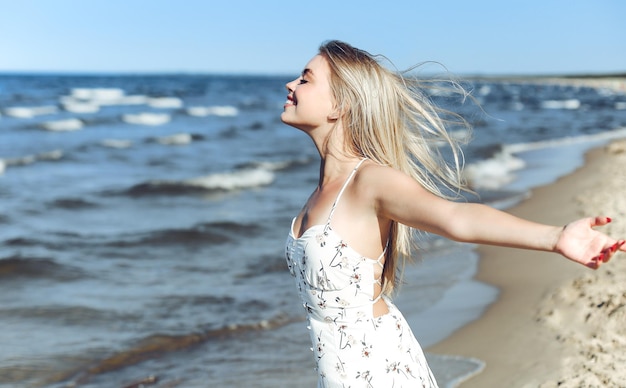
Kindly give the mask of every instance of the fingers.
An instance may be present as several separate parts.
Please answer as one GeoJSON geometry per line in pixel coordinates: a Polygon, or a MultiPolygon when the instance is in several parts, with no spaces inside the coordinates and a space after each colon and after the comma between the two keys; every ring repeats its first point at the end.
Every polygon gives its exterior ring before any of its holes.
{"type": "Polygon", "coordinates": [[[625,241],[622,240],[617,242],[605,250],[606,251],[604,255],[603,262],[608,262],[613,254],[618,250],[624,245],[625,241]]]}
{"type": "Polygon", "coordinates": [[[592,263],[595,263],[595,268],[599,267],[601,263],[605,263],[609,261],[613,254],[619,250],[626,251],[625,245],[626,241],[624,240],[620,240],[612,245],[602,250],[600,254],[592,258],[592,263]]]}
{"type": "Polygon", "coordinates": [[[595,217],[592,221],[592,227],[595,226],[602,226],[607,224],[611,222],[613,220],[609,217],[603,216],[597,216],[599,217],[595,217]]]}

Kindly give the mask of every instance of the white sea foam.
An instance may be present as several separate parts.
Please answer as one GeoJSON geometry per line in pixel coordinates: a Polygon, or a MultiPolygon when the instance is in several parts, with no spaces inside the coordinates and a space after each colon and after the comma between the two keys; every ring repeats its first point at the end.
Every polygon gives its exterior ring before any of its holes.
{"type": "MultiPolygon", "coordinates": [[[[87,110],[96,106],[129,105],[137,105],[146,104],[149,100],[147,96],[143,95],[126,95],[124,90],[116,88],[73,88],[69,96],[61,96],[60,101],[64,108],[71,111],[71,108],[87,110]],[[86,106],[80,105],[81,104],[86,104],[86,106]]],[[[79,112],[83,114],[88,112],[79,112]]]]}
{"type": "Polygon", "coordinates": [[[126,114],[122,115],[122,120],[127,123],[131,124],[144,125],[154,126],[161,125],[167,123],[171,120],[171,116],[169,114],[161,113],[141,113],[137,114],[126,114]]]}
{"type": "Polygon", "coordinates": [[[160,97],[156,98],[147,98],[147,104],[154,108],[180,108],[183,106],[183,102],[180,98],[174,97],[160,97]]]}
{"type": "Polygon", "coordinates": [[[491,93],[491,86],[487,85],[483,85],[478,89],[477,93],[482,96],[485,96],[491,93]]]}
{"type": "Polygon", "coordinates": [[[6,160],[6,164],[10,166],[20,166],[29,165],[34,163],[38,160],[37,159],[36,155],[27,155],[25,156],[8,159],[6,160]]]}
{"type": "Polygon", "coordinates": [[[547,100],[541,102],[541,107],[545,109],[563,109],[574,110],[579,108],[581,104],[578,99],[570,99],[566,100],[547,100]]]}
{"type": "Polygon", "coordinates": [[[162,137],[156,139],[157,142],[164,145],[183,145],[191,143],[193,139],[192,135],[187,133],[179,133],[168,136],[162,137]]]}
{"type": "Polygon", "coordinates": [[[243,168],[254,169],[258,168],[263,169],[270,171],[277,171],[284,170],[292,166],[309,164],[314,158],[303,156],[296,159],[292,159],[280,161],[256,161],[248,163],[244,166],[242,166],[243,168]]]}
{"type": "Polygon", "coordinates": [[[60,150],[55,150],[51,151],[43,152],[37,154],[8,159],[4,160],[3,162],[5,166],[20,166],[29,165],[34,163],[38,161],[45,161],[58,160],[63,157],[63,152],[60,150]]]}
{"type": "Polygon", "coordinates": [[[3,174],[6,169],[6,165],[3,159],[0,159],[0,174],[3,174]]]}
{"type": "Polygon", "coordinates": [[[615,109],[618,110],[622,110],[626,109],[626,102],[616,102],[615,105],[615,109]]]}
{"type": "Polygon", "coordinates": [[[94,100],[99,104],[104,106],[107,105],[139,105],[146,104],[148,100],[148,97],[144,95],[129,95],[113,100],[94,100]]]}
{"type": "Polygon", "coordinates": [[[522,169],[525,165],[524,161],[514,156],[510,151],[504,149],[490,159],[485,160],[467,165],[464,171],[465,177],[471,186],[475,189],[497,189],[511,182],[514,178],[513,172],[517,170],[522,169]]]}
{"type": "Polygon", "coordinates": [[[525,162],[519,156],[520,153],[550,148],[560,147],[581,144],[587,144],[591,145],[602,142],[626,137],[626,128],[619,128],[611,131],[594,134],[560,138],[535,142],[523,143],[504,145],[501,151],[496,154],[491,158],[471,164],[466,165],[464,172],[466,178],[471,186],[476,189],[489,189],[493,190],[501,188],[515,179],[515,171],[525,168],[525,162]]]}
{"type": "Polygon", "coordinates": [[[124,90],[117,88],[73,88],[71,91],[71,97],[81,100],[116,100],[122,98],[125,94],[124,90]]]}
{"type": "Polygon", "coordinates": [[[64,155],[62,150],[51,150],[53,151],[44,152],[37,154],[37,159],[40,160],[60,160],[63,156],[64,155]]]}
{"type": "Polygon", "coordinates": [[[84,124],[81,120],[74,118],[70,118],[72,119],[67,119],[54,121],[50,121],[44,122],[40,124],[44,129],[51,131],[73,131],[82,129],[84,124]]]}
{"type": "Polygon", "coordinates": [[[242,170],[229,173],[218,173],[183,181],[185,185],[211,190],[223,190],[227,191],[258,187],[268,185],[272,183],[274,179],[274,175],[272,172],[262,168],[256,169],[242,170]]]}
{"type": "Polygon", "coordinates": [[[196,106],[187,108],[187,113],[192,116],[202,117],[211,115],[220,116],[234,116],[238,115],[238,109],[233,106],[210,106],[208,107],[196,106]]]}
{"type": "Polygon", "coordinates": [[[58,108],[55,106],[42,106],[38,107],[13,107],[5,108],[4,111],[5,115],[12,117],[19,118],[30,118],[41,115],[45,115],[54,114],[58,112],[58,108]]]}
{"type": "Polygon", "coordinates": [[[270,171],[275,171],[282,170],[290,166],[293,162],[291,161],[282,161],[274,162],[264,161],[262,162],[254,162],[253,164],[255,167],[264,169],[270,171]]]}
{"type": "Polygon", "coordinates": [[[76,100],[65,96],[61,100],[61,104],[64,110],[74,113],[97,113],[101,107],[97,103],[91,102],[87,102],[76,100]]]}
{"type": "Polygon", "coordinates": [[[25,156],[8,159],[6,160],[6,164],[10,166],[20,166],[29,165],[34,163],[38,160],[37,159],[36,155],[27,155],[25,156]]]}
{"type": "Polygon", "coordinates": [[[114,139],[105,139],[100,142],[102,146],[110,148],[121,149],[130,148],[132,145],[132,141],[128,140],[114,139]]]}

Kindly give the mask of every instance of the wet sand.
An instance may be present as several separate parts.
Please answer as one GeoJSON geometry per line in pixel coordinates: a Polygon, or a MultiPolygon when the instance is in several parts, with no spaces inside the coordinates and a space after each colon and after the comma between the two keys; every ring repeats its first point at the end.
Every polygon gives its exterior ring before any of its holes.
{"type": "MultiPolygon", "coordinates": [[[[626,379],[626,305],[626,254],[618,253],[611,262],[594,271],[569,261],[556,254],[494,247],[480,247],[481,259],[476,279],[500,288],[498,300],[491,305],[480,319],[464,327],[445,340],[428,349],[429,352],[479,358],[487,363],[485,369],[462,384],[461,388],[484,387],[620,387],[626,379]]],[[[616,238],[626,238],[626,140],[621,140],[589,152],[583,167],[552,184],[534,190],[530,199],[507,211],[525,218],[554,225],[563,225],[572,220],[585,216],[606,215],[614,221],[601,229],[616,238]]]]}

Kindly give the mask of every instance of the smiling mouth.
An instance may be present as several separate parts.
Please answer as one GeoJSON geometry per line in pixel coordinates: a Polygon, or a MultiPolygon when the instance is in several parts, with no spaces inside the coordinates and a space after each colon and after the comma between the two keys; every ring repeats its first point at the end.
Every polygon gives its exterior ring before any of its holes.
{"type": "Polygon", "coordinates": [[[288,96],[284,104],[284,106],[293,106],[297,105],[297,104],[294,98],[290,96],[288,96]]]}

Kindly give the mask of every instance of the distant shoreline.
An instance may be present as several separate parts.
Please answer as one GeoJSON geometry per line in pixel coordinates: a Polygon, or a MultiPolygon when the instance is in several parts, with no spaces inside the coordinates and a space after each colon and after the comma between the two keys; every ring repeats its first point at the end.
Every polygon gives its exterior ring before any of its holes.
{"type": "Polygon", "coordinates": [[[561,74],[556,73],[552,74],[520,74],[488,75],[468,74],[464,75],[465,78],[474,79],[497,80],[508,80],[515,79],[524,80],[533,79],[540,80],[563,79],[626,79],[626,72],[614,72],[610,73],[583,73],[561,74]]]}
{"type": "Polygon", "coordinates": [[[620,92],[626,92],[626,73],[612,73],[610,74],[590,74],[568,75],[545,75],[507,76],[467,76],[462,79],[477,81],[504,82],[531,83],[550,84],[580,86],[596,88],[605,88],[620,92]]]}

